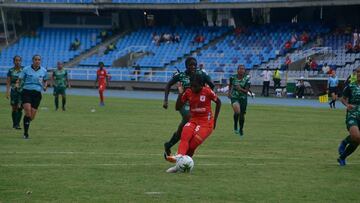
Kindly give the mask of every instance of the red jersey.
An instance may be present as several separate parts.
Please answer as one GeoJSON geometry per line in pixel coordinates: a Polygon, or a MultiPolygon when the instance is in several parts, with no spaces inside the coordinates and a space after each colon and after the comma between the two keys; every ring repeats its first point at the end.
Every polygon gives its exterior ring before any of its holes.
{"type": "Polygon", "coordinates": [[[188,88],[182,96],[180,100],[184,103],[188,101],[189,101],[190,106],[191,118],[193,119],[199,118],[203,119],[210,120],[212,119],[211,102],[212,101],[216,101],[218,98],[216,94],[208,87],[203,87],[201,91],[199,93],[195,93],[190,89],[192,88],[188,88]]]}
{"type": "Polygon", "coordinates": [[[99,85],[102,84],[106,84],[106,79],[108,76],[107,71],[103,68],[102,70],[98,69],[97,72],[98,81],[99,85]]]}

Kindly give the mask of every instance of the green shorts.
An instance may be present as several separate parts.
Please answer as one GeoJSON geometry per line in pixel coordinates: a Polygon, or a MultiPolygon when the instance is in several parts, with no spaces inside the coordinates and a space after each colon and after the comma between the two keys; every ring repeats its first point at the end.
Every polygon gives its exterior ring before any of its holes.
{"type": "Polygon", "coordinates": [[[245,114],[246,113],[247,105],[247,98],[231,98],[231,104],[233,105],[234,103],[238,103],[240,106],[240,112],[245,114]]]}
{"type": "Polygon", "coordinates": [[[14,106],[15,105],[19,105],[22,103],[21,96],[22,98],[21,92],[19,92],[15,90],[11,90],[10,95],[10,105],[14,106]]]}
{"type": "Polygon", "coordinates": [[[357,116],[353,115],[348,113],[346,117],[346,126],[348,130],[353,126],[357,126],[360,127],[360,121],[357,116]]]}
{"type": "Polygon", "coordinates": [[[66,87],[54,87],[54,90],[53,95],[55,96],[62,95],[66,95],[66,87]]]}

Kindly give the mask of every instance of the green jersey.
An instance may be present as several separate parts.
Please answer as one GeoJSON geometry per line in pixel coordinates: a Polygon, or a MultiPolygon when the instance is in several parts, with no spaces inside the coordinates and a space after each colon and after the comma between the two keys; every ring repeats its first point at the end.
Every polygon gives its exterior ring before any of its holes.
{"type": "MultiPolygon", "coordinates": [[[[191,77],[186,71],[184,72],[179,72],[174,75],[172,79],[173,83],[180,82],[184,90],[190,87],[191,85],[190,83],[191,77]]],[[[204,83],[205,84],[209,85],[212,89],[214,88],[214,84],[211,81],[211,79],[207,74],[200,70],[197,70],[195,74],[197,74],[201,75],[202,79],[204,83]]]]}
{"type": "Polygon", "coordinates": [[[67,85],[67,79],[68,75],[66,70],[63,69],[61,70],[56,69],[53,73],[54,81],[55,79],[54,83],[55,82],[54,86],[59,87],[63,87],[64,89],[67,85]]]}
{"type": "Polygon", "coordinates": [[[355,106],[356,107],[347,113],[353,114],[356,114],[360,119],[360,86],[356,83],[350,83],[349,85],[344,88],[343,95],[344,97],[348,98],[348,103],[355,106]]]}
{"type": "Polygon", "coordinates": [[[14,67],[10,69],[9,70],[7,74],[7,77],[11,78],[10,79],[10,85],[12,90],[21,91],[21,86],[18,88],[16,88],[16,83],[19,78],[19,74],[20,75],[22,71],[22,67],[18,70],[14,69],[16,68],[14,67]]]}
{"type": "Polygon", "coordinates": [[[231,96],[231,98],[238,99],[247,99],[247,93],[245,93],[236,89],[237,86],[239,86],[244,89],[249,88],[251,83],[250,82],[250,77],[247,75],[243,75],[245,76],[241,79],[238,78],[238,74],[233,74],[235,75],[230,76],[231,96]]]}

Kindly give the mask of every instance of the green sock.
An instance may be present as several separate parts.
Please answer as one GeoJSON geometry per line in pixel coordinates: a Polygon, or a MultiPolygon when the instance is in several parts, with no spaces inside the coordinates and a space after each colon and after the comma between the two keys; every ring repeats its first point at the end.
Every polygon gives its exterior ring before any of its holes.
{"type": "Polygon", "coordinates": [[[13,128],[16,124],[16,118],[17,112],[16,111],[12,111],[12,116],[13,128]]]}
{"type": "Polygon", "coordinates": [[[62,108],[65,108],[66,100],[66,98],[64,96],[62,99],[62,108]]]}
{"type": "Polygon", "coordinates": [[[17,125],[20,126],[20,122],[22,118],[22,109],[18,109],[17,113],[16,122],[17,125]]]}
{"type": "Polygon", "coordinates": [[[58,96],[55,96],[55,108],[58,109],[59,101],[58,96]]]}
{"type": "Polygon", "coordinates": [[[245,119],[245,115],[244,114],[240,114],[239,119],[240,130],[243,130],[245,119]]]}
{"type": "Polygon", "coordinates": [[[347,144],[351,143],[352,139],[351,141],[351,138],[349,134],[343,141],[347,144]]]}

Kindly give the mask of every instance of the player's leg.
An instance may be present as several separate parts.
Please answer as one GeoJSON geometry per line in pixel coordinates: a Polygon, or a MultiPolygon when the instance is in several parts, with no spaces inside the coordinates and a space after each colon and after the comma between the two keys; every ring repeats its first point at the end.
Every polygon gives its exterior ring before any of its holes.
{"type": "Polygon", "coordinates": [[[236,99],[231,99],[232,106],[234,114],[233,114],[234,130],[235,134],[239,134],[238,121],[239,121],[240,113],[240,105],[239,101],[235,100],[236,99]]]}
{"type": "Polygon", "coordinates": [[[360,142],[360,136],[358,124],[359,124],[356,119],[349,117],[347,120],[347,125],[349,130],[350,136],[347,141],[348,143],[348,144],[345,149],[340,155],[338,159],[340,166],[342,166],[346,165],[346,163],[345,159],[353,153],[357,148],[360,142]]]}
{"type": "Polygon", "coordinates": [[[242,137],[243,134],[243,129],[245,121],[245,117],[247,106],[247,99],[241,99],[240,102],[240,107],[239,122],[240,129],[239,132],[242,137]]]}
{"type": "Polygon", "coordinates": [[[12,114],[12,118],[13,128],[17,128],[16,127],[17,122],[16,124],[17,118],[17,106],[15,105],[11,105],[12,112],[11,116],[12,114]]]}
{"type": "Polygon", "coordinates": [[[208,123],[199,125],[195,128],[195,132],[193,137],[190,141],[189,146],[189,148],[187,152],[187,155],[191,157],[193,156],[195,151],[198,147],[200,145],[209,137],[213,130],[213,126],[212,122],[210,123],[208,123]]]}
{"type": "Polygon", "coordinates": [[[99,84],[99,89],[100,103],[99,105],[102,106],[104,106],[104,95],[103,94],[105,89],[105,85],[101,84],[100,86],[99,84]]]}
{"type": "Polygon", "coordinates": [[[66,89],[64,88],[63,87],[61,91],[62,103],[62,110],[65,111],[66,99],[66,89]]]}
{"type": "Polygon", "coordinates": [[[53,92],[54,98],[55,110],[57,111],[58,110],[59,102],[59,97],[58,88],[56,87],[54,87],[54,94],[53,92]]]}
{"type": "Polygon", "coordinates": [[[347,145],[350,144],[351,140],[351,136],[349,135],[345,137],[341,142],[338,148],[338,152],[340,156],[343,152],[344,152],[347,145]]]}
{"type": "Polygon", "coordinates": [[[197,124],[192,122],[188,122],[183,128],[181,136],[180,143],[178,149],[177,154],[184,155],[186,155],[189,148],[189,143],[193,136],[197,126],[197,124]]]}
{"type": "Polygon", "coordinates": [[[174,132],[170,140],[164,144],[165,151],[166,155],[170,155],[171,153],[171,147],[175,145],[179,141],[181,136],[182,130],[184,126],[190,119],[190,114],[189,107],[186,103],[180,111],[181,117],[182,115],[182,120],[178,126],[178,128],[176,132],[174,132]]]}
{"type": "Polygon", "coordinates": [[[24,132],[24,138],[27,139],[28,139],[29,135],[28,130],[29,132],[30,122],[35,118],[38,106],[39,106],[41,99],[41,93],[37,92],[32,92],[24,90],[22,100],[23,98],[23,106],[25,113],[24,120],[23,118],[24,132]]]}

